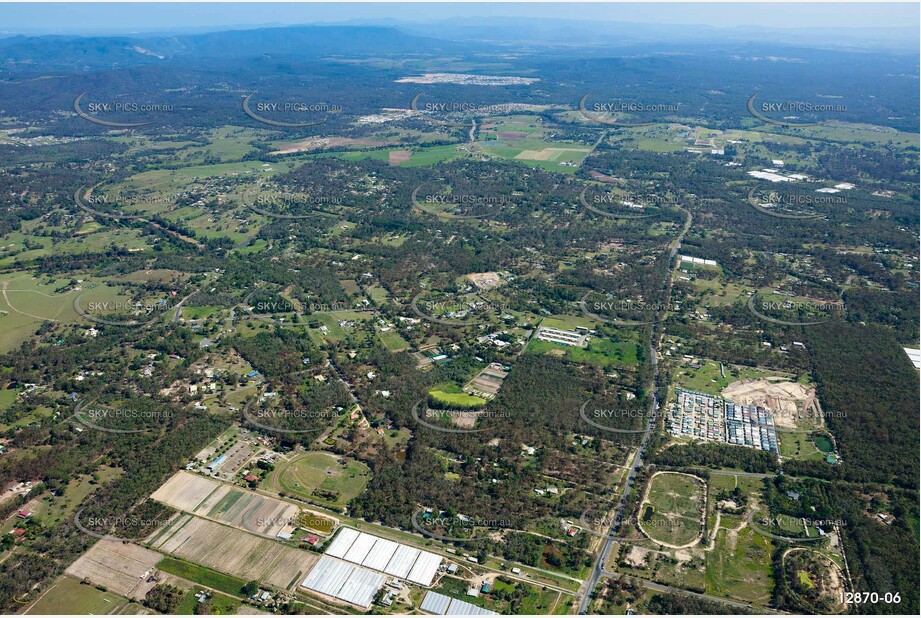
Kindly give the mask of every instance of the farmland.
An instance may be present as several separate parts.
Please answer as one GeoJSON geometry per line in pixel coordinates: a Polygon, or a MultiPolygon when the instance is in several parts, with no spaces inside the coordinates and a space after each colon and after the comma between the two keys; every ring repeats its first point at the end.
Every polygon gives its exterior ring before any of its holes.
{"type": "Polygon", "coordinates": [[[151,574],[162,556],[156,552],[133,544],[125,544],[119,541],[109,540],[100,540],[66,570],[67,574],[79,580],[86,579],[128,599],[143,599],[147,592],[155,586],[155,582],[145,578],[145,574],[151,574]]]}
{"type": "Polygon", "coordinates": [[[201,565],[248,581],[254,579],[282,589],[289,589],[296,583],[299,577],[307,573],[317,560],[317,555],[233,528],[196,517],[185,515],[173,520],[152,539],[151,546],[161,552],[174,555],[188,562],[201,565]]]}
{"type": "Polygon", "coordinates": [[[272,538],[297,518],[299,509],[293,504],[264,496],[217,482],[207,478],[181,471],[154,493],[151,498],[175,508],[272,538]]]}

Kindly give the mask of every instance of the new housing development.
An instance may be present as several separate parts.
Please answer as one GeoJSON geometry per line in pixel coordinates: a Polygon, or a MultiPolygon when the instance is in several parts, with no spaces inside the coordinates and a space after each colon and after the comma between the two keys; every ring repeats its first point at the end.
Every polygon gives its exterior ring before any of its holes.
{"type": "Polygon", "coordinates": [[[677,401],[672,405],[667,418],[668,430],[671,435],[692,438],[705,441],[723,442],[778,453],[777,439],[772,412],[768,409],[761,406],[738,404],[722,398],[694,391],[676,389],[677,401]]]}

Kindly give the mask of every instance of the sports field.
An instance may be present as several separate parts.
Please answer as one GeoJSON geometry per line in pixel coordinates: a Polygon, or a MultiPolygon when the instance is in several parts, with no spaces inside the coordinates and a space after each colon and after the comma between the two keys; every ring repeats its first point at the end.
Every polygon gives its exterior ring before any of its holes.
{"type": "Polygon", "coordinates": [[[694,542],[701,533],[701,511],[704,506],[704,484],[701,480],[689,475],[663,472],[655,475],[652,480],[644,502],[640,508],[640,527],[653,539],[669,545],[682,546],[694,542]]]}
{"type": "Polygon", "coordinates": [[[298,456],[287,462],[279,462],[275,471],[265,480],[268,486],[309,501],[340,507],[362,492],[371,478],[371,471],[365,464],[348,458],[343,458],[324,452],[309,452],[298,456]]]}
{"type": "Polygon", "coordinates": [[[391,329],[390,331],[384,332],[379,335],[381,342],[389,351],[394,352],[402,351],[407,349],[411,346],[401,337],[399,333],[391,329]]]}

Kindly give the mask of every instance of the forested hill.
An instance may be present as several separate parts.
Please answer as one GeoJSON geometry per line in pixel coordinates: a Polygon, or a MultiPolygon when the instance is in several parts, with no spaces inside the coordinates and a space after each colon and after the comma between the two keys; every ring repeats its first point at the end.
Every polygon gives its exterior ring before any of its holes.
{"type": "Polygon", "coordinates": [[[401,54],[425,52],[457,53],[462,50],[473,51],[469,45],[404,33],[396,28],[367,26],[302,26],[293,27],[265,28],[170,36],[119,37],[103,36],[90,37],[72,36],[18,36],[0,39],[0,69],[12,72],[35,70],[64,69],[87,71],[124,68],[166,63],[177,60],[198,61],[205,59],[236,59],[256,57],[266,54],[277,57],[294,56],[300,59],[331,56],[353,57],[359,54],[401,54]]]}

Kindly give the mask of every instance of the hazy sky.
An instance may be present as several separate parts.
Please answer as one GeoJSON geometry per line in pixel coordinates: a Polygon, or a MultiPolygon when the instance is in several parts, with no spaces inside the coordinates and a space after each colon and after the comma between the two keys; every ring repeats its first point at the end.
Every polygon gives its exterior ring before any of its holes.
{"type": "Polygon", "coordinates": [[[172,29],[207,28],[216,29],[229,26],[283,25],[372,19],[414,21],[429,21],[463,17],[516,16],[677,24],[699,24],[717,26],[808,27],[819,26],[874,27],[918,25],[920,5],[916,2],[894,3],[614,3],[353,3],[328,4],[257,3],[0,3],[0,32],[127,32],[172,29]]]}

